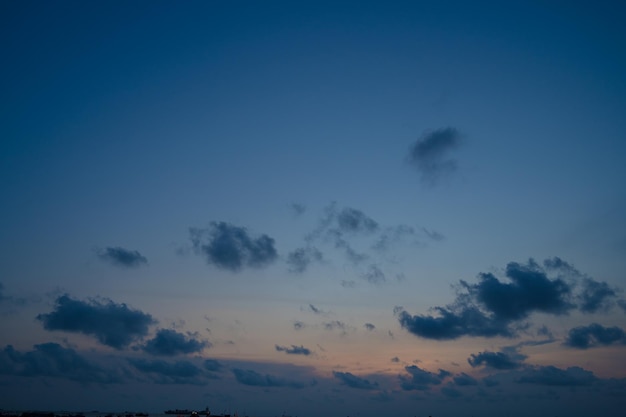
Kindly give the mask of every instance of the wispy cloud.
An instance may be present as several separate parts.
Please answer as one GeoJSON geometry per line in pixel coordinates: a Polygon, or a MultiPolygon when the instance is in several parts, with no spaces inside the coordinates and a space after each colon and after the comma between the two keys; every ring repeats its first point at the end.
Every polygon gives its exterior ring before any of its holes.
{"type": "Polygon", "coordinates": [[[308,247],[298,248],[288,254],[287,259],[287,263],[289,267],[289,271],[295,273],[302,273],[307,270],[310,264],[316,262],[321,262],[323,258],[323,254],[316,248],[312,246],[306,246],[308,247]]]}
{"type": "Polygon", "coordinates": [[[283,378],[268,374],[262,374],[252,370],[246,370],[238,368],[234,368],[232,371],[237,381],[242,384],[251,386],[268,387],[283,387],[300,389],[308,385],[298,381],[283,378]]]}
{"type": "Polygon", "coordinates": [[[278,345],[275,345],[275,347],[276,351],[285,352],[286,354],[297,355],[301,355],[308,356],[312,354],[311,350],[301,345],[302,346],[291,345],[291,347],[282,346],[278,345]]]}
{"type": "Polygon", "coordinates": [[[68,294],[60,296],[56,300],[54,309],[51,313],[39,314],[36,318],[43,323],[44,329],[54,331],[65,331],[95,336],[100,343],[118,349],[122,349],[137,339],[147,335],[149,326],[156,323],[151,315],[130,308],[125,304],[117,304],[107,298],[101,301],[93,299],[86,301],[74,300],[68,294]]]}
{"type": "Polygon", "coordinates": [[[446,377],[451,376],[451,373],[442,369],[436,374],[423,369],[415,365],[406,366],[405,369],[408,375],[404,374],[398,375],[401,382],[401,386],[403,390],[410,390],[427,391],[434,385],[440,385],[446,377]]]}
{"type": "Polygon", "coordinates": [[[116,266],[127,268],[133,268],[148,264],[148,259],[136,250],[130,250],[120,247],[107,247],[96,252],[99,258],[116,266]]]}
{"type": "Polygon", "coordinates": [[[140,358],[129,358],[127,362],[137,370],[150,376],[153,382],[163,384],[182,384],[203,385],[207,383],[203,377],[203,373],[201,369],[189,361],[184,360],[173,362],[168,362],[161,360],[148,360],[140,358]]]}
{"type": "Polygon", "coordinates": [[[456,171],[458,165],[456,160],[447,156],[454,150],[460,146],[461,142],[461,135],[456,128],[448,127],[426,132],[411,148],[408,157],[409,163],[415,167],[420,174],[422,181],[430,185],[436,185],[441,179],[441,178],[456,171]]]}
{"type": "Polygon", "coordinates": [[[212,222],[208,228],[190,228],[190,234],[191,242],[196,252],[204,255],[209,263],[223,269],[237,271],[245,267],[256,268],[263,267],[275,261],[278,255],[274,245],[274,239],[264,234],[257,237],[250,236],[247,229],[223,222],[212,222]]]}

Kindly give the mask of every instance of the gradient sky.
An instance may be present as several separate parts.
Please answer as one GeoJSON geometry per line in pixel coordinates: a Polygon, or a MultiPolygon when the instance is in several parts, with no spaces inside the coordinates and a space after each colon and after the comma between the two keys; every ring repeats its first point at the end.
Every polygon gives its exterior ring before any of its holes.
{"type": "Polygon", "coordinates": [[[622,415],[626,406],[626,28],[626,7],[617,1],[518,2],[220,1],[4,1],[0,2],[0,106],[0,408],[161,411],[170,408],[205,408],[251,415],[344,416],[555,416],[622,415]]]}

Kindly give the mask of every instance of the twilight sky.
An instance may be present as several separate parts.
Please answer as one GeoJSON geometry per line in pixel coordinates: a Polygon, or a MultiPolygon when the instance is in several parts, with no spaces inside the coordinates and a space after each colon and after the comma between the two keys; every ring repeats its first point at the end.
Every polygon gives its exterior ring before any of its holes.
{"type": "Polygon", "coordinates": [[[612,1],[411,2],[327,1],[67,1],[0,1],[0,107],[0,408],[162,411],[167,408],[205,408],[253,415],[344,416],[556,416],[621,415],[626,405],[626,33],[626,6],[612,1]]]}

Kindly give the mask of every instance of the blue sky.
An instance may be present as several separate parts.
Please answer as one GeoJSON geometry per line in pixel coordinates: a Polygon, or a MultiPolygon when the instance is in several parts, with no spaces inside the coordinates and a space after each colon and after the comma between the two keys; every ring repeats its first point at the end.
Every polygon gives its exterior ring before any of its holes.
{"type": "Polygon", "coordinates": [[[4,2],[0,4],[1,91],[0,156],[0,409],[163,410],[167,408],[205,408],[258,415],[437,415],[583,415],[623,411],[626,385],[626,219],[626,57],[625,8],[616,2],[160,2],[4,2]]]}

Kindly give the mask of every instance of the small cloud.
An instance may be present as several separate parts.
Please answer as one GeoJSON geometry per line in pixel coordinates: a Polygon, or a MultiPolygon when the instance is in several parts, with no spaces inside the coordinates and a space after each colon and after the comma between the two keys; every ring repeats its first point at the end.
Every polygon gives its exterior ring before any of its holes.
{"type": "Polygon", "coordinates": [[[596,323],[594,323],[588,326],[582,326],[576,327],[570,330],[566,339],[563,345],[579,349],[586,349],[601,346],[605,346],[613,344],[626,344],[626,332],[622,329],[618,327],[605,327],[596,323]]]}
{"type": "Polygon", "coordinates": [[[402,389],[409,391],[410,390],[426,391],[430,389],[431,386],[441,384],[443,380],[451,375],[450,372],[440,369],[438,374],[433,373],[420,368],[414,365],[404,367],[408,374],[409,375],[399,375],[402,389]]]}
{"type": "Polygon", "coordinates": [[[204,385],[206,383],[202,377],[203,375],[202,370],[189,361],[177,361],[172,363],[161,360],[150,360],[135,358],[129,358],[128,361],[134,368],[141,372],[152,375],[154,382],[162,384],[183,384],[204,385]]]}
{"type": "Polygon", "coordinates": [[[54,311],[47,314],[40,314],[35,318],[43,323],[44,329],[54,331],[65,331],[95,336],[100,343],[121,350],[135,340],[144,336],[148,333],[149,326],[156,323],[152,316],[137,310],[130,309],[126,304],[117,304],[107,298],[102,301],[91,299],[87,301],[76,300],[65,294],[56,299],[54,311]]]}
{"type": "Polygon", "coordinates": [[[478,385],[478,384],[477,380],[470,376],[465,373],[462,373],[452,378],[455,385],[460,386],[471,386],[478,385]]]}
{"type": "Polygon", "coordinates": [[[303,214],[306,210],[306,206],[302,204],[298,203],[292,203],[290,206],[291,211],[292,211],[295,216],[299,216],[303,214]]]}
{"type": "Polygon", "coordinates": [[[471,354],[467,362],[473,367],[477,367],[482,365],[499,370],[506,370],[517,369],[522,367],[525,356],[517,354],[518,355],[513,355],[502,352],[495,352],[486,351],[476,354],[471,354]]]}
{"type": "Polygon", "coordinates": [[[383,271],[376,265],[373,264],[368,267],[368,270],[361,276],[371,284],[380,284],[386,281],[386,277],[383,271]]]}
{"type": "Polygon", "coordinates": [[[291,345],[291,348],[285,346],[275,345],[275,349],[280,352],[284,352],[287,354],[308,356],[312,354],[311,350],[302,346],[291,345]]]}
{"type": "Polygon", "coordinates": [[[441,178],[454,172],[457,170],[457,161],[448,157],[449,153],[459,147],[461,143],[461,134],[454,128],[449,127],[427,132],[414,144],[410,150],[408,159],[409,163],[415,167],[420,174],[422,181],[431,185],[438,183],[441,178]]]}
{"type": "Polygon", "coordinates": [[[400,361],[400,360],[397,356],[392,358],[391,357],[391,362],[395,363],[399,363],[400,361]]]}
{"type": "Polygon", "coordinates": [[[154,338],[146,342],[140,349],[152,355],[169,356],[174,356],[180,354],[198,353],[211,346],[209,342],[205,340],[199,340],[193,335],[185,335],[174,330],[164,329],[160,329],[154,338]]]}
{"type": "Polygon", "coordinates": [[[247,370],[236,368],[232,370],[232,371],[237,381],[242,384],[251,386],[270,387],[274,387],[303,388],[307,385],[297,381],[290,380],[267,374],[264,375],[252,370],[247,370]]]}
{"type": "Polygon", "coordinates": [[[314,305],[313,304],[309,304],[309,309],[315,314],[321,315],[325,315],[328,314],[328,313],[318,308],[314,305]]]}
{"type": "Polygon", "coordinates": [[[295,330],[300,330],[306,327],[306,324],[304,322],[300,321],[294,321],[293,326],[295,330]]]}
{"type": "Polygon", "coordinates": [[[206,256],[207,262],[217,267],[235,272],[245,267],[258,268],[266,266],[276,260],[278,255],[274,245],[274,239],[264,234],[257,237],[251,237],[246,228],[236,226],[223,222],[212,222],[208,229],[190,228],[190,237],[195,251],[206,256]]]}
{"type": "Polygon", "coordinates": [[[587,277],[583,279],[582,284],[583,289],[581,294],[579,296],[580,303],[580,308],[583,313],[594,313],[598,311],[607,311],[611,306],[613,301],[617,296],[616,291],[609,286],[606,282],[599,282],[587,277]]]}
{"type": "Polygon", "coordinates": [[[356,376],[349,372],[343,372],[333,371],[333,376],[338,379],[344,384],[352,388],[358,389],[371,390],[378,389],[378,383],[375,382],[373,383],[366,379],[356,376]]]}
{"type": "Polygon", "coordinates": [[[203,363],[204,368],[209,371],[214,372],[220,371],[223,367],[223,366],[219,361],[212,359],[205,359],[203,363]]]}
{"type": "Polygon", "coordinates": [[[370,331],[374,331],[376,327],[374,327],[376,326],[370,323],[365,323],[364,326],[366,330],[370,331]]]}
{"type": "Polygon", "coordinates": [[[108,262],[116,266],[128,268],[133,268],[148,264],[147,258],[140,254],[140,252],[119,247],[109,247],[97,251],[97,255],[103,260],[108,262]]]}
{"type": "Polygon", "coordinates": [[[316,262],[321,262],[323,258],[322,254],[317,248],[310,246],[302,248],[298,248],[288,254],[287,259],[287,263],[289,266],[289,271],[295,273],[302,273],[308,268],[311,263],[316,262]]]}

